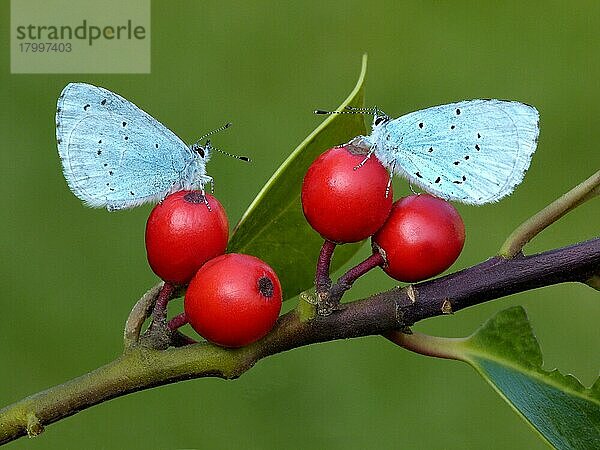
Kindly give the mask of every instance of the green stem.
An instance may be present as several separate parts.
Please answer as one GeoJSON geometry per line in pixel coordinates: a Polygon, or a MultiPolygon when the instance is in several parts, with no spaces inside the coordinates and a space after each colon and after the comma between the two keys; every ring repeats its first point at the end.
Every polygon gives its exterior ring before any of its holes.
{"type": "Polygon", "coordinates": [[[301,322],[308,322],[316,317],[317,313],[317,308],[316,306],[318,302],[316,292],[309,291],[304,292],[299,295],[299,299],[297,307],[295,309],[301,322]]]}
{"type": "Polygon", "coordinates": [[[461,347],[466,338],[445,338],[433,336],[421,333],[412,333],[408,334],[400,331],[394,331],[383,335],[390,341],[408,350],[424,355],[447,359],[464,359],[461,347]]]}
{"type": "Polygon", "coordinates": [[[207,344],[197,345],[160,351],[138,347],[130,350],[112,362],[78,378],[35,394],[0,410],[0,445],[25,434],[32,436],[41,433],[44,425],[50,424],[91,406],[121,395],[180,380],[205,376],[218,376],[224,378],[236,377],[236,368],[240,367],[244,355],[242,351],[229,351],[207,344]]]}
{"type": "Polygon", "coordinates": [[[600,170],[596,173],[547,206],[536,214],[524,222],[516,229],[512,233],[503,244],[499,252],[499,256],[509,259],[514,257],[521,253],[524,246],[532,239],[544,229],[581,204],[594,197],[600,195],[600,170]]]}

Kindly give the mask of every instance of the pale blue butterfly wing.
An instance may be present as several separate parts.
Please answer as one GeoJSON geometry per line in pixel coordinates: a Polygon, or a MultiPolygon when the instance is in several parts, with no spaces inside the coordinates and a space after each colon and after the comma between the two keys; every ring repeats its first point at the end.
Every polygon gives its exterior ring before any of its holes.
{"type": "Polygon", "coordinates": [[[496,201],[511,193],[523,178],[536,148],[539,131],[539,114],[535,108],[518,102],[495,100],[473,100],[438,106],[414,112],[393,120],[374,126],[372,134],[365,139],[374,147],[374,155],[386,166],[437,197],[469,204],[482,204],[496,201]]]}
{"type": "Polygon", "coordinates": [[[195,153],[172,132],[156,120],[130,102],[109,90],[81,83],[71,83],[65,87],[59,98],[56,118],[57,142],[65,177],[73,193],[88,205],[94,207],[105,207],[110,210],[134,207],[146,202],[161,200],[168,193],[184,188],[191,188],[209,180],[205,172],[205,160],[195,153]]]}

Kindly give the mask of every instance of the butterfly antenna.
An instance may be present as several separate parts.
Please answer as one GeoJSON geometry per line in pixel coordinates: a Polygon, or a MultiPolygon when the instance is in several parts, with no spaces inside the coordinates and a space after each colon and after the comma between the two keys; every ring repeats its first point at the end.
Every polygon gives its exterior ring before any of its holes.
{"type": "Polygon", "coordinates": [[[205,138],[210,136],[216,133],[220,132],[229,128],[232,124],[233,123],[229,122],[224,125],[200,137],[194,144],[195,145],[205,138]]]}
{"type": "Polygon", "coordinates": [[[346,106],[344,111],[330,111],[318,109],[313,112],[316,114],[322,115],[341,114],[374,114],[379,111],[377,107],[367,108],[358,108],[350,106],[346,106]]]}
{"type": "Polygon", "coordinates": [[[348,105],[345,108],[346,110],[359,112],[368,113],[373,113],[379,111],[377,107],[376,106],[372,107],[355,107],[348,105]]]}
{"type": "Polygon", "coordinates": [[[230,153],[219,149],[211,145],[211,147],[210,145],[211,150],[215,150],[227,156],[240,160],[248,162],[252,162],[250,158],[246,156],[242,156],[230,153]]]}
{"type": "Polygon", "coordinates": [[[350,106],[346,106],[345,109],[361,114],[372,114],[378,116],[387,116],[385,113],[376,106],[367,108],[359,108],[350,106]]]}

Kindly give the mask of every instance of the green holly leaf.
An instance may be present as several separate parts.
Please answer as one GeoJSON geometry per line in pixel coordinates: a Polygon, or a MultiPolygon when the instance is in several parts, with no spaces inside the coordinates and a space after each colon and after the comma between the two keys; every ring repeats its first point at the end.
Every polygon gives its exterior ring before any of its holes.
{"type": "Polygon", "coordinates": [[[586,389],[573,375],[563,375],[557,369],[550,371],[542,369],[543,360],[539,344],[534,334],[523,307],[514,307],[501,312],[491,319],[463,343],[463,360],[472,365],[477,371],[513,408],[526,421],[550,444],[559,449],[585,449],[600,448],[600,377],[591,389],[586,389]]]}
{"type": "Polygon", "coordinates": [[[404,347],[423,354],[464,361],[471,365],[494,389],[539,435],[544,441],[558,449],[600,449],[600,377],[591,388],[585,388],[573,375],[563,375],[557,370],[547,371],[542,368],[543,359],[540,347],[523,308],[516,306],[500,312],[469,337],[461,339],[441,338],[419,334],[409,335],[397,332],[390,335],[389,339],[404,347]]]}
{"type": "MultiPolygon", "coordinates": [[[[303,178],[310,164],[325,150],[348,141],[354,137],[366,133],[363,115],[330,115],[298,146],[276,171],[248,208],[233,231],[227,251],[251,254],[262,259],[272,266],[280,278],[285,299],[291,298],[313,286],[316,263],[323,240],[308,224],[303,215],[300,198],[303,178]]],[[[347,106],[364,107],[364,83],[367,65],[367,58],[365,54],[362,63],[362,69],[356,86],[346,99],[337,109],[342,110],[347,106]]],[[[342,266],[357,252],[361,243],[340,245],[337,249],[332,266],[333,270],[342,266]]]]}

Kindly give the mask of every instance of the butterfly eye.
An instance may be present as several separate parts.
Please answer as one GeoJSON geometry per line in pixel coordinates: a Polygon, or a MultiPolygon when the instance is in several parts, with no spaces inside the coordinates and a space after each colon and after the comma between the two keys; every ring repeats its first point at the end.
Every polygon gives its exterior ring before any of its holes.
{"type": "Polygon", "coordinates": [[[385,122],[387,118],[384,116],[380,116],[375,119],[374,124],[375,126],[379,125],[384,122],[385,122]]]}
{"type": "Polygon", "coordinates": [[[196,150],[199,155],[203,158],[205,157],[205,153],[203,148],[202,147],[198,147],[196,150]]]}

